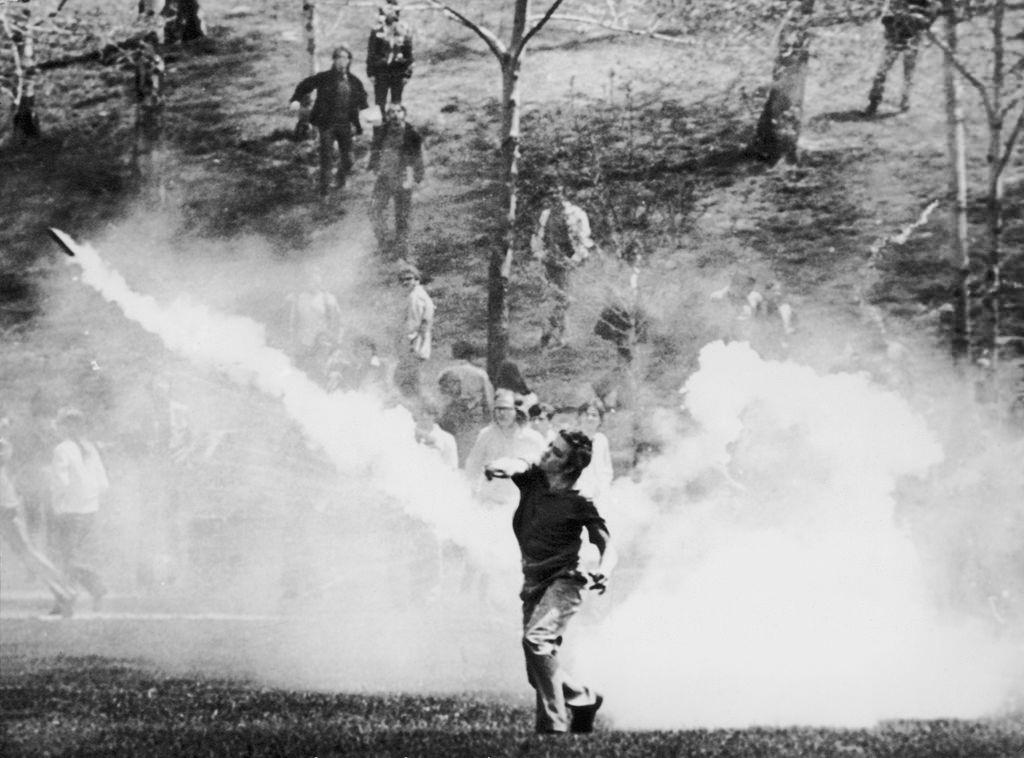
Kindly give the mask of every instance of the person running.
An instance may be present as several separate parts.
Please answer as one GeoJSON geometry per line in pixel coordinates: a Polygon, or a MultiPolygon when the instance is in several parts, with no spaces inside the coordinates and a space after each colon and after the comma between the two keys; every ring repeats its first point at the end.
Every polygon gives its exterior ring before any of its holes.
{"type": "Polygon", "coordinates": [[[537,464],[529,465],[525,460],[507,459],[490,462],[486,470],[490,478],[510,478],[521,494],[512,522],[522,557],[523,646],[528,680],[536,693],[536,731],[540,733],[590,732],[604,697],[578,682],[560,664],[558,654],[569,622],[581,605],[584,588],[603,593],[617,559],[605,523],[592,502],[573,489],[578,475],[590,463],[592,443],[582,432],[561,432],[550,444],[537,464]],[[578,554],[582,544],[581,535],[584,528],[601,555],[596,571],[586,576],[580,572],[578,554]]]}
{"type": "Polygon", "coordinates": [[[352,58],[350,50],[344,46],[339,46],[332,52],[332,67],[302,80],[297,86],[290,100],[290,108],[296,112],[314,91],[317,95],[308,121],[319,130],[319,193],[322,200],[328,196],[331,183],[334,147],[336,142],[339,152],[339,160],[337,181],[339,189],[343,189],[353,165],[352,150],[352,135],[363,133],[359,118],[360,111],[368,107],[366,90],[361,81],[349,71],[352,58]]]}

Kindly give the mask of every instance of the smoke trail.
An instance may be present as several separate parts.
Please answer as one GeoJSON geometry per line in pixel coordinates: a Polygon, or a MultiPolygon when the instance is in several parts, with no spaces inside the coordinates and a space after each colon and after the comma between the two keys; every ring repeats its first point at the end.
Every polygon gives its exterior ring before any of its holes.
{"type": "Polygon", "coordinates": [[[608,709],[618,726],[655,728],[765,724],[865,725],[882,718],[975,717],[995,710],[1008,687],[1012,657],[978,629],[941,619],[932,609],[920,560],[908,535],[895,524],[893,491],[898,477],[924,474],[943,454],[922,421],[898,398],[857,375],[821,375],[795,364],[762,361],[747,345],[714,343],[702,350],[700,368],[684,387],[687,408],[702,430],[653,463],[641,488],[618,485],[619,501],[607,513],[613,535],[636,539],[624,547],[624,561],[650,556],[638,588],[580,642],[579,668],[608,692],[608,709]],[[636,512],[649,515],[650,523],[637,524],[636,512]]]}
{"type": "Polygon", "coordinates": [[[492,551],[493,535],[508,532],[507,515],[475,508],[463,477],[438,465],[431,452],[414,443],[413,422],[405,408],[384,408],[378,398],[360,392],[327,392],[294,367],[285,353],[267,346],[262,326],[245,317],[222,314],[181,296],[165,307],[151,296],[134,292],[119,273],[108,267],[92,247],[79,244],[61,231],[50,230],[71,255],[68,262],[81,268],[81,281],[118,306],[126,317],[160,338],[166,347],[199,367],[219,371],[241,386],[251,386],[278,400],[311,441],[320,446],[342,475],[361,475],[372,470],[372,487],[401,505],[407,513],[428,525],[438,537],[460,544],[478,564],[506,571],[515,565],[511,555],[505,564],[492,551]]]}

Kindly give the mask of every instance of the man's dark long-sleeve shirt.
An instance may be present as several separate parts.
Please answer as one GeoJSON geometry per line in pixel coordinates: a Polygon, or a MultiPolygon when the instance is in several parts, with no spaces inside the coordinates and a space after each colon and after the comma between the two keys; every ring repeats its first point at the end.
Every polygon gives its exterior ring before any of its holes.
{"type": "Polygon", "coordinates": [[[371,147],[370,168],[382,172],[395,175],[386,177],[392,181],[401,182],[407,167],[412,167],[415,181],[421,182],[425,173],[422,149],[422,138],[412,126],[407,123],[401,125],[401,135],[394,132],[396,126],[387,124],[375,130],[371,147]],[[383,155],[387,150],[396,151],[397,155],[383,155]]]}
{"type": "Polygon", "coordinates": [[[582,529],[607,531],[605,523],[592,502],[575,490],[563,491],[552,491],[543,472],[535,464],[524,472],[512,475],[511,480],[520,489],[520,501],[513,518],[513,529],[521,550],[524,581],[522,599],[542,592],[555,578],[577,576],[578,554],[582,544],[582,529]]]}
{"type": "Polygon", "coordinates": [[[316,98],[310,116],[310,123],[319,128],[327,128],[350,123],[357,134],[362,133],[359,116],[360,111],[368,107],[368,100],[365,88],[361,81],[353,74],[339,72],[333,69],[329,69],[302,80],[296,88],[291,101],[301,101],[315,90],[316,98]]]}

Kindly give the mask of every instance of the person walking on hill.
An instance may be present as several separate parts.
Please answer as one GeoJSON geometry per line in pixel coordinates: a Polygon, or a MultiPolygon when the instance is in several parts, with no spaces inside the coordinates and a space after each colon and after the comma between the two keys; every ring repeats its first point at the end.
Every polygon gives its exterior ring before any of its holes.
{"type": "Polygon", "coordinates": [[[96,522],[101,495],[110,487],[106,471],[95,444],[86,437],[84,414],[76,409],[65,408],[58,414],[57,427],[62,439],[54,449],[52,462],[54,491],[54,537],[59,564],[70,579],[83,587],[93,598],[94,606],[98,608],[107,590],[98,570],[94,567],[96,522]]]}
{"type": "Polygon", "coordinates": [[[388,106],[384,125],[374,131],[368,167],[378,173],[371,197],[370,216],[378,245],[381,250],[387,250],[389,238],[385,216],[388,204],[393,201],[395,218],[394,243],[391,252],[395,257],[406,258],[408,254],[413,188],[423,180],[424,170],[422,139],[416,129],[406,122],[406,108],[399,103],[388,106]]]}
{"type": "Polygon", "coordinates": [[[460,340],[451,345],[452,361],[438,376],[438,389],[444,400],[444,405],[438,424],[454,436],[458,444],[460,464],[464,464],[478,433],[492,418],[494,391],[487,372],[473,362],[477,351],[468,341],[460,340]]]}
{"type": "Polygon", "coordinates": [[[434,303],[420,282],[421,276],[419,271],[413,264],[406,264],[399,269],[399,281],[408,290],[398,365],[396,367],[394,380],[396,387],[401,394],[408,397],[420,396],[422,364],[431,356],[432,331],[435,311],[434,303]]]}
{"type": "Polygon", "coordinates": [[[401,103],[403,90],[413,71],[413,42],[410,27],[399,19],[401,10],[396,0],[389,0],[379,10],[377,20],[370,32],[367,49],[366,68],[368,78],[373,82],[375,104],[379,107],[382,119],[386,118],[386,109],[389,93],[391,104],[401,103]]]}
{"type": "Polygon", "coordinates": [[[297,86],[290,100],[290,108],[297,111],[305,99],[315,92],[316,97],[310,116],[310,123],[319,130],[319,192],[321,198],[326,198],[330,189],[335,142],[339,152],[337,181],[339,188],[343,189],[353,165],[352,150],[352,134],[363,134],[358,114],[368,106],[366,90],[361,81],[349,71],[352,58],[350,50],[344,46],[338,46],[332,53],[332,67],[302,80],[297,86]]]}
{"type": "Polygon", "coordinates": [[[590,462],[592,447],[590,439],[583,432],[562,432],[552,441],[536,464],[514,459],[491,461],[485,470],[490,478],[509,478],[519,491],[519,501],[512,523],[522,556],[523,647],[528,680],[536,693],[535,729],[539,733],[590,733],[603,696],[578,682],[560,665],[558,654],[569,622],[581,605],[584,588],[603,593],[616,560],[605,522],[592,502],[574,489],[577,478],[590,462]],[[583,529],[601,554],[596,571],[586,576],[578,569],[583,529]]]}
{"type": "Polygon", "coordinates": [[[869,102],[864,114],[870,117],[875,115],[882,98],[888,73],[898,57],[903,55],[903,89],[899,109],[903,111],[909,110],[909,97],[922,35],[930,26],[938,14],[938,6],[934,0],[891,0],[889,7],[881,18],[884,29],[885,46],[882,61],[873,80],[869,95],[869,102]]]}
{"type": "Polygon", "coordinates": [[[569,299],[569,275],[572,268],[585,260],[594,248],[589,219],[585,211],[568,200],[563,186],[558,184],[551,193],[551,203],[540,215],[537,228],[531,239],[531,249],[535,258],[543,264],[548,283],[552,290],[555,302],[540,340],[541,347],[560,347],[563,343],[569,299]]]}

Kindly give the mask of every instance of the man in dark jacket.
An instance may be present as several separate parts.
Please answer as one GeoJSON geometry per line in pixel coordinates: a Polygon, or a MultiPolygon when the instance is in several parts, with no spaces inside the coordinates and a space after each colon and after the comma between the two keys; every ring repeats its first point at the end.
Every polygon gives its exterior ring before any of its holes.
{"type": "Polygon", "coordinates": [[[369,168],[378,172],[371,199],[370,214],[378,245],[383,249],[387,247],[388,238],[385,214],[389,202],[394,200],[395,224],[394,254],[404,259],[408,251],[408,236],[410,224],[413,186],[421,182],[424,175],[424,166],[422,150],[422,139],[415,129],[406,122],[406,109],[401,103],[388,106],[384,125],[374,131],[369,168]]]}
{"type": "Polygon", "coordinates": [[[932,0],[891,0],[890,6],[881,18],[884,29],[885,47],[882,61],[872,83],[865,115],[874,116],[881,101],[888,73],[898,57],[903,56],[904,85],[899,107],[901,111],[909,110],[909,96],[922,34],[928,29],[938,14],[937,3],[932,0]]]}
{"type": "Polygon", "coordinates": [[[413,45],[411,32],[407,25],[399,20],[400,10],[396,0],[388,0],[387,4],[380,9],[378,20],[370,32],[367,50],[367,76],[373,81],[375,102],[380,109],[382,119],[386,117],[386,108],[389,91],[392,103],[401,103],[402,94],[406,81],[412,76],[413,60],[413,45]]]}
{"type": "Polygon", "coordinates": [[[319,131],[319,161],[320,165],[319,188],[321,197],[326,197],[330,187],[334,143],[338,144],[339,154],[338,186],[343,189],[353,164],[352,153],[352,134],[362,134],[358,113],[368,106],[366,90],[361,81],[348,71],[353,57],[347,47],[339,46],[333,52],[333,63],[331,69],[313,75],[301,81],[296,88],[290,103],[291,110],[297,110],[303,100],[315,91],[316,97],[310,116],[310,121],[319,131]]]}
{"type": "Polygon", "coordinates": [[[603,697],[575,680],[560,664],[559,652],[568,623],[580,606],[585,587],[602,593],[617,559],[605,523],[592,502],[575,489],[576,480],[591,461],[592,441],[580,431],[561,432],[555,437],[537,464],[531,466],[519,459],[499,459],[485,467],[485,477],[510,478],[520,491],[519,505],[513,517],[513,529],[521,550],[524,582],[520,596],[523,603],[523,645],[529,682],[536,691],[536,731],[543,733],[590,732],[603,697]],[[579,569],[579,552],[584,528],[601,557],[596,570],[585,576],[579,569]]]}

